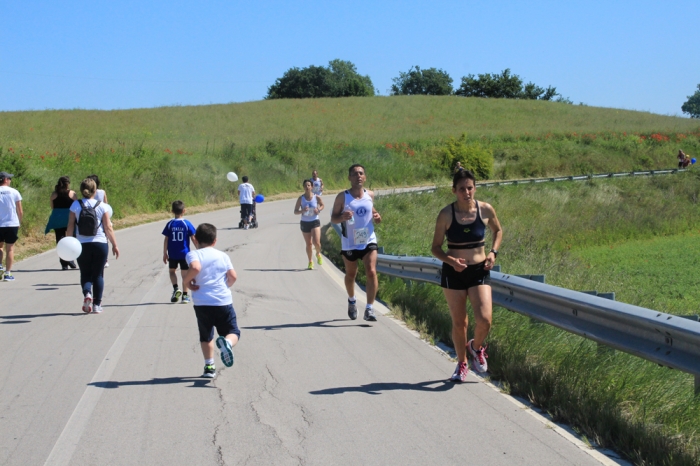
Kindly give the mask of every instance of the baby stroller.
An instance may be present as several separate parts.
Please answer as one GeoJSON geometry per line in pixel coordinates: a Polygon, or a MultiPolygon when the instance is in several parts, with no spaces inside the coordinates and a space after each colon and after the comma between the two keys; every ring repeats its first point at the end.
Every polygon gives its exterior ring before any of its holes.
{"type": "MultiPolygon", "coordinates": [[[[258,226],[256,211],[256,203],[254,199],[252,206],[251,219],[251,220],[249,224],[249,228],[257,228],[258,226]]],[[[239,226],[238,224],[239,229],[243,229],[244,228],[244,224],[243,219],[244,218],[243,209],[240,210],[241,215],[241,219],[239,222],[239,226]]]]}

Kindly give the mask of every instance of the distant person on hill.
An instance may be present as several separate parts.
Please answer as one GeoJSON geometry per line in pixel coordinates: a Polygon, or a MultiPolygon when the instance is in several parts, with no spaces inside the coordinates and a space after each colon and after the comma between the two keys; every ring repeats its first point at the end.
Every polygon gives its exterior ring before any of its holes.
{"type": "MultiPolygon", "coordinates": [[[[75,192],[70,189],[70,179],[67,175],[59,178],[54,190],[50,197],[50,203],[52,212],[45,230],[45,234],[53,229],[55,233],[56,243],[65,237],[67,229],[71,205],[77,200],[77,196],[75,192]]],[[[76,269],[77,267],[74,261],[65,261],[59,258],[60,264],[63,271],[69,268],[76,269]]]]}
{"type": "Polygon", "coordinates": [[[318,173],[317,170],[313,170],[311,179],[313,186],[313,192],[315,195],[322,196],[324,187],[322,179],[318,177],[318,173]]]}
{"type": "Polygon", "coordinates": [[[189,267],[186,261],[186,257],[190,250],[190,239],[195,233],[195,228],[189,220],[184,219],[185,209],[184,201],[177,200],[172,203],[172,212],[175,218],[168,222],[162,232],[165,237],[163,248],[163,262],[169,265],[169,275],[173,288],[173,292],[171,298],[171,303],[176,303],[181,296],[182,298],[181,303],[186,304],[190,303],[190,298],[188,294],[189,288],[187,283],[184,279],[189,267]],[[178,289],[178,281],[176,272],[179,265],[183,281],[183,290],[178,289]]]}
{"type": "Polygon", "coordinates": [[[679,168],[687,168],[691,163],[691,157],[683,152],[682,150],[679,150],[678,158],[679,162],[679,168]]]}
{"type": "Polygon", "coordinates": [[[241,218],[242,218],[245,230],[249,229],[249,225],[252,219],[253,206],[253,202],[255,195],[255,189],[248,181],[248,177],[243,175],[242,179],[243,183],[238,186],[239,201],[241,209],[241,218]]]}
{"type": "Polygon", "coordinates": [[[22,197],[16,189],[10,187],[11,181],[14,175],[1,170],[0,175],[0,273],[3,281],[14,281],[14,277],[11,272],[14,260],[14,246],[18,238],[19,228],[23,218],[22,197]],[[5,265],[4,270],[2,265],[3,253],[3,247],[4,245],[5,265]]]}
{"type": "Polygon", "coordinates": [[[319,213],[323,210],[324,205],[320,195],[313,193],[313,180],[304,180],[303,185],[305,193],[299,197],[296,203],[294,211],[294,215],[301,215],[300,227],[306,244],[306,250],[308,261],[308,270],[313,269],[312,253],[315,246],[316,250],[317,264],[322,265],[322,260],[320,240],[320,224],[319,213]]]}
{"type": "MultiPolygon", "coordinates": [[[[108,202],[107,197],[105,190],[99,188],[101,184],[98,175],[92,174],[87,177],[95,182],[97,189],[95,195],[95,199],[108,206],[109,206],[109,215],[111,219],[113,212],[108,202]]],[[[108,259],[105,264],[105,268],[109,267],[108,259]]]]}
{"type": "Polygon", "coordinates": [[[95,199],[96,187],[95,181],[89,178],[82,181],[80,188],[83,199],[74,201],[70,208],[69,220],[66,235],[71,236],[77,231],[76,236],[82,246],[82,251],[77,260],[80,271],[80,282],[84,298],[82,309],[84,313],[102,313],[102,299],[104,288],[104,269],[108,254],[108,239],[112,246],[114,257],[119,258],[119,251],[110,218],[110,206],[95,199]]]}
{"type": "Polygon", "coordinates": [[[492,298],[490,282],[490,271],[494,266],[502,238],[502,230],[493,207],[485,202],[479,203],[475,198],[476,185],[473,173],[467,169],[454,174],[452,191],[456,196],[456,201],[441,210],[437,219],[431,251],[434,256],[443,262],[441,285],[449,307],[453,325],[452,336],[457,354],[458,364],[450,380],[456,382],[465,382],[468,374],[468,365],[467,352],[471,355],[473,369],[478,372],[488,371],[485,340],[490,330],[492,321],[492,298]],[[467,310],[467,298],[470,302],[477,322],[473,339],[467,342],[468,315],[467,310]],[[493,239],[492,248],[486,255],[484,242],[486,226],[491,230],[493,239]],[[442,250],[447,237],[447,251],[442,250]]]}
{"type": "Polygon", "coordinates": [[[189,269],[184,279],[192,291],[192,297],[199,330],[200,343],[205,363],[202,378],[213,378],[217,375],[214,360],[214,328],[219,334],[216,344],[220,351],[222,361],[227,368],[233,365],[234,359],[232,348],[239,341],[240,335],[230,289],[237,279],[237,275],[227,254],[214,248],[217,241],[217,231],[214,225],[204,223],[197,227],[194,239],[197,250],[190,251],[186,257],[189,269]]]}
{"type": "Polygon", "coordinates": [[[376,269],[377,253],[377,240],[374,230],[374,223],[381,223],[381,217],[373,205],[374,193],[363,188],[367,177],[363,165],[355,164],[349,168],[349,174],[348,178],[351,184],[351,188],[339,193],[335,199],[330,222],[341,225],[341,252],[345,267],[345,284],[348,295],[348,317],[353,320],[357,319],[357,310],[355,294],[355,280],[358,269],[358,260],[362,260],[365,268],[367,304],[364,315],[364,321],[376,321],[373,305],[377,292],[378,282],[376,269]]]}
{"type": "Polygon", "coordinates": [[[455,166],[454,171],[455,174],[459,172],[464,170],[464,169],[461,164],[461,162],[457,161],[455,166]]]}

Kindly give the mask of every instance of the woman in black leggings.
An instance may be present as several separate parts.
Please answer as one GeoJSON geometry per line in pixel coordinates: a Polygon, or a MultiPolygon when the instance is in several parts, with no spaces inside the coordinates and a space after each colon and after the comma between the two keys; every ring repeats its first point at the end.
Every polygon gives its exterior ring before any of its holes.
{"type": "MultiPolygon", "coordinates": [[[[70,189],[70,178],[67,176],[61,176],[58,181],[54,191],[51,195],[50,200],[52,211],[51,219],[49,221],[49,226],[53,227],[57,245],[60,240],[66,236],[69,215],[68,212],[70,207],[77,198],[76,193],[70,189]]],[[[77,267],[74,261],[65,261],[59,258],[63,270],[67,270],[69,267],[75,269],[77,267]]]]}

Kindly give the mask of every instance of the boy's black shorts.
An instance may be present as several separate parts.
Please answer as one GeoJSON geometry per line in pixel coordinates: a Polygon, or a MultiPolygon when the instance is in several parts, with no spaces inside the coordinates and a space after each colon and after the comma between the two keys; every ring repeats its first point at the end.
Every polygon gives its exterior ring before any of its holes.
{"type": "Polygon", "coordinates": [[[214,336],[214,327],[220,336],[225,336],[229,334],[236,334],[240,339],[240,331],[237,325],[237,320],[235,311],[232,304],[221,306],[203,306],[193,305],[197,319],[200,337],[200,342],[209,342],[213,340],[214,336]]]}
{"type": "Polygon", "coordinates": [[[363,257],[372,251],[378,250],[378,247],[376,243],[369,243],[364,249],[360,250],[341,250],[341,255],[349,261],[353,262],[365,258],[363,257]]]}
{"type": "Polygon", "coordinates": [[[490,285],[490,271],[484,269],[485,261],[475,264],[471,264],[461,272],[457,272],[451,265],[443,262],[441,278],[441,287],[454,290],[467,290],[473,287],[483,285],[490,285]]]}
{"type": "Polygon", "coordinates": [[[0,243],[14,244],[18,239],[18,235],[19,227],[0,227],[0,243]]]}
{"type": "Polygon", "coordinates": [[[169,269],[177,269],[179,264],[181,270],[185,271],[189,270],[189,266],[186,261],[185,259],[169,259],[169,269]]]}

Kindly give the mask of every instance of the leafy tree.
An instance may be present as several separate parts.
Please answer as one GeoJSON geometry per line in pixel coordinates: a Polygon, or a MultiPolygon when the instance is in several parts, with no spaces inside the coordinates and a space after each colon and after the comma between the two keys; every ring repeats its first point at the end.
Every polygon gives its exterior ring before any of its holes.
{"type": "Polygon", "coordinates": [[[510,69],[505,69],[499,74],[479,74],[477,78],[473,74],[463,77],[460,87],[455,92],[455,94],[467,97],[504,98],[517,99],[545,100],[549,101],[558,96],[560,97],[555,101],[569,103],[570,101],[561,97],[556,91],[555,87],[549,86],[545,89],[530,82],[524,85],[522,79],[517,75],[511,73],[510,69]]]}
{"type": "Polygon", "coordinates": [[[693,118],[700,118],[700,84],[698,84],[698,89],[693,95],[689,96],[687,101],[682,105],[681,110],[685,113],[689,114],[693,118]]]}
{"type": "Polygon", "coordinates": [[[375,94],[374,86],[369,76],[362,76],[358,74],[355,65],[350,62],[337,59],[329,62],[329,67],[310,66],[305,68],[291,68],[285,72],[283,76],[277,79],[273,85],[268,88],[266,99],[295,98],[341,97],[354,96],[371,96],[375,94]]]}
{"type": "Polygon", "coordinates": [[[399,77],[391,79],[394,83],[391,87],[391,95],[449,95],[453,93],[453,80],[444,70],[433,68],[422,70],[417,66],[411,68],[407,73],[400,72],[399,77]]]}

